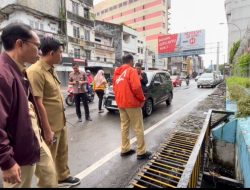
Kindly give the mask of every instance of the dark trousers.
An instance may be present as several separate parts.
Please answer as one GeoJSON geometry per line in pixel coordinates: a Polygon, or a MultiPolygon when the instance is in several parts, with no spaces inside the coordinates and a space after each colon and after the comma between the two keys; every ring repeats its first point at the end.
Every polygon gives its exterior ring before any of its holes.
{"type": "Polygon", "coordinates": [[[95,91],[99,99],[99,102],[98,107],[100,111],[102,107],[103,98],[104,94],[104,90],[97,90],[95,91]]]}
{"type": "Polygon", "coordinates": [[[88,118],[89,116],[89,110],[88,101],[87,94],[85,93],[81,93],[79,94],[75,94],[75,101],[76,109],[76,113],[79,119],[80,117],[81,119],[82,114],[81,116],[81,111],[80,106],[81,100],[82,100],[84,108],[85,114],[85,118],[88,118]]]}

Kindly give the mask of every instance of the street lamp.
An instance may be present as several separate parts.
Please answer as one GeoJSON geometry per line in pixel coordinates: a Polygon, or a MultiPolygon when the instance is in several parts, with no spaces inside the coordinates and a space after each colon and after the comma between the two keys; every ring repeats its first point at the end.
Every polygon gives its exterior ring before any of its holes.
{"type": "Polygon", "coordinates": [[[240,36],[240,41],[241,39],[241,28],[240,30],[239,26],[235,25],[237,24],[231,23],[227,22],[229,23],[219,23],[220,25],[229,24],[233,25],[239,30],[240,36]]]}

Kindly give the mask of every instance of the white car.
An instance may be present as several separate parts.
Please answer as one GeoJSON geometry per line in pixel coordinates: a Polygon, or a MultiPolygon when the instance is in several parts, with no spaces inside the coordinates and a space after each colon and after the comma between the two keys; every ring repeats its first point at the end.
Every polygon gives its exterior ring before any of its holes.
{"type": "Polygon", "coordinates": [[[195,82],[197,82],[200,77],[200,75],[197,75],[195,79],[195,82]]]}
{"type": "Polygon", "coordinates": [[[218,84],[218,80],[217,82],[215,75],[212,73],[205,73],[201,75],[197,82],[197,86],[198,88],[202,87],[200,88],[204,87],[208,87],[208,86],[213,88],[218,84]]]}

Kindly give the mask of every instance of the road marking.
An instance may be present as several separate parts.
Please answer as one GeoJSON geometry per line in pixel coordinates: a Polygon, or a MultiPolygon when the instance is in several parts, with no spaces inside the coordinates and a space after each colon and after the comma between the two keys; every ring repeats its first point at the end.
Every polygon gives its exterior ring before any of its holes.
{"type": "MultiPolygon", "coordinates": [[[[101,159],[90,166],[75,176],[81,180],[83,179],[97,169],[101,166],[103,165],[110,160],[116,155],[120,153],[120,147],[119,147],[102,158],[101,159]]],[[[192,104],[200,99],[206,95],[202,95],[197,98],[193,100],[173,113],[167,117],[163,119],[146,130],[144,131],[144,135],[146,135],[151,132],[151,131],[155,129],[168,120],[173,117],[179,112],[185,109],[192,104]]],[[[135,137],[130,140],[130,141],[132,145],[135,141],[136,143],[136,137],[135,137]]]]}

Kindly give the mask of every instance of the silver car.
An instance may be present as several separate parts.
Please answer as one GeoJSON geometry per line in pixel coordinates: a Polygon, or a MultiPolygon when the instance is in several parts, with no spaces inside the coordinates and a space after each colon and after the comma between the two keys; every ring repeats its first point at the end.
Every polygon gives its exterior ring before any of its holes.
{"type": "Polygon", "coordinates": [[[218,83],[218,82],[214,73],[205,73],[201,75],[197,82],[197,86],[198,88],[203,87],[210,87],[214,88],[218,83]]]}

